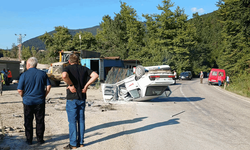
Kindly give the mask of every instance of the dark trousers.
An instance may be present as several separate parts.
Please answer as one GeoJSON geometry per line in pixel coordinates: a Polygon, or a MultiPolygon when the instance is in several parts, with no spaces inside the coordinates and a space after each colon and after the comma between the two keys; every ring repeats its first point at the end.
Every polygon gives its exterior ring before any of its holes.
{"type": "Polygon", "coordinates": [[[13,78],[7,78],[8,82],[8,84],[10,84],[12,79],[13,78]]]}
{"type": "Polygon", "coordinates": [[[7,77],[5,77],[5,85],[9,85],[9,82],[7,77]]]}
{"type": "Polygon", "coordinates": [[[24,119],[25,133],[27,141],[28,141],[32,142],[33,138],[33,120],[35,114],[36,124],[36,130],[37,140],[38,142],[43,140],[44,133],[45,129],[45,124],[44,120],[45,114],[45,103],[37,105],[27,105],[23,104],[24,106],[24,119]]]}

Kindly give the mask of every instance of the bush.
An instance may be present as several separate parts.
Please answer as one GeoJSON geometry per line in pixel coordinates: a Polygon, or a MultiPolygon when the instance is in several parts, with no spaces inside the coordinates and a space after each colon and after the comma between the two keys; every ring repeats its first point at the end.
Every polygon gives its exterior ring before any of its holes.
{"type": "Polygon", "coordinates": [[[250,79],[248,75],[246,74],[248,73],[244,73],[243,75],[236,76],[231,78],[230,84],[231,85],[226,88],[227,90],[238,94],[243,96],[250,97],[250,79]]]}

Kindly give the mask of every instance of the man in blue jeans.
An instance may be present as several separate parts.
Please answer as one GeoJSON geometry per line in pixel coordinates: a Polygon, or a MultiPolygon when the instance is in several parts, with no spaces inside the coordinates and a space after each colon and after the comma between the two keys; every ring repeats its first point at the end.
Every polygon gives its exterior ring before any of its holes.
{"type": "Polygon", "coordinates": [[[68,117],[69,127],[69,136],[70,142],[66,147],[65,145],[64,149],[75,149],[78,147],[83,147],[84,145],[85,120],[85,113],[86,93],[89,85],[91,85],[98,78],[98,74],[95,72],[84,66],[79,65],[79,56],[75,54],[71,54],[69,58],[69,66],[65,67],[63,72],[62,75],[63,80],[68,84],[66,91],[67,93],[67,97],[66,109],[68,117]]]}

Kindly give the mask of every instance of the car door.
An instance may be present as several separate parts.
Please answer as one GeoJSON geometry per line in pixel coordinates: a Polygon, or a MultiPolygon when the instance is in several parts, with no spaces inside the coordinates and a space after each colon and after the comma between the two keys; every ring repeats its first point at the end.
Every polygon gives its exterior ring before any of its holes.
{"type": "Polygon", "coordinates": [[[101,85],[103,96],[103,98],[105,102],[109,102],[115,100],[119,99],[118,98],[117,87],[115,84],[103,84],[101,85]]]}

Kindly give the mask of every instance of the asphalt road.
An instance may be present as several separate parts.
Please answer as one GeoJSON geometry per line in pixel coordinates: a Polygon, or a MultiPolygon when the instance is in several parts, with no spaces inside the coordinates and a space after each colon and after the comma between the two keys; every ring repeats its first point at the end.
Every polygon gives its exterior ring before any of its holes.
{"type": "MultiPolygon", "coordinates": [[[[120,102],[112,104],[103,102],[100,90],[89,89],[87,102],[92,103],[86,107],[86,124],[85,147],[77,149],[100,150],[250,150],[250,99],[242,97],[226,91],[217,86],[209,86],[204,78],[204,84],[200,84],[198,79],[178,81],[176,85],[171,85],[172,95],[168,98],[159,98],[144,102],[120,102]]],[[[48,150],[60,150],[69,142],[68,135],[68,128],[67,115],[65,109],[66,100],[59,98],[65,96],[65,86],[52,88],[48,98],[51,98],[51,103],[46,103],[46,115],[45,120],[46,124],[45,137],[45,144],[39,146],[35,143],[31,146],[25,144],[25,136],[24,132],[17,132],[13,131],[8,134],[0,144],[0,148],[7,147],[11,149],[31,150],[35,149],[48,150]],[[59,110],[56,108],[64,108],[59,110]]],[[[15,117],[14,115],[23,115],[23,109],[20,97],[16,91],[16,86],[12,85],[4,88],[4,93],[0,100],[0,108],[1,120],[6,126],[23,127],[23,117],[15,117]]]]}
{"type": "Polygon", "coordinates": [[[144,118],[142,121],[126,126],[126,130],[127,136],[133,136],[135,143],[130,149],[143,150],[221,150],[250,150],[250,99],[242,97],[226,91],[215,85],[208,85],[205,78],[203,84],[200,84],[198,79],[189,80],[177,81],[177,85],[171,85],[172,95],[168,98],[159,98],[152,100],[149,102],[137,102],[137,110],[136,115],[139,118],[144,118]]]}

